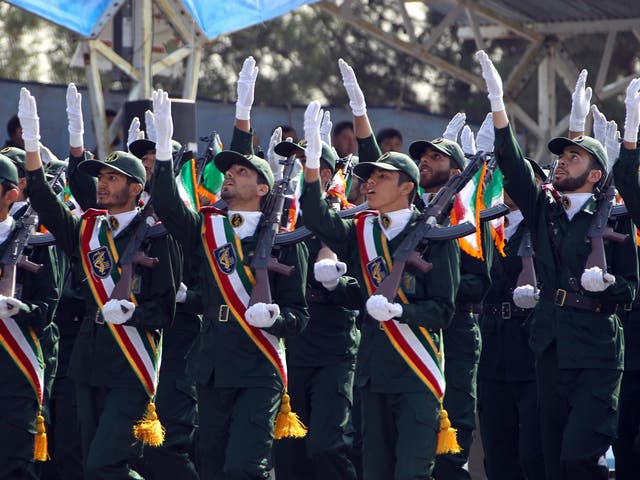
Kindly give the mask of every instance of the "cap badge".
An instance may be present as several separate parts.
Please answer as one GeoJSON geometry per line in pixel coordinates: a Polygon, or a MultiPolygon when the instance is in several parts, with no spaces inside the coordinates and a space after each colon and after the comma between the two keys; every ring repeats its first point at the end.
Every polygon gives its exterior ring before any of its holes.
{"type": "Polygon", "coordinates": [[[443,143],[444,139],[442,136],[431,141],[430,143],[435,144],[443,143]]]}
{"type": "Polygon", "coordinates": [[[244,221],[244,220],[243,216],[237,213],[235,213],[231,216],[230,221],[232,227],[237,228],[241,227],[243,225],[244,221]]]}
{"type": "Polygon", "coordinates": [[[119,220],[114,216],[110,216],[108,219],[109,224],[111,231],[116,231],[119,227],[119,220]]]}
{"type": "Polygon", "coordinates": [[[108,163],[114,162],[119,158],[118,153],[114,152],[113,151],[105,160],[105,162],[108,163]]]}
{"type": "Polygon", "coordinates": [[[562,205],[565,210],[567,210],[569,209],[571,205],[571,201],[569,197],[565,195],[561,197],[561,199],[562,205]]]}
{"type": "Polygon", "coordinates": [[[582,136],[575,137],[573,140],[574,142],[579,143],[583,141],[584,140],[584,136],[580,135],[582,136]]]}
{"type": "Polygon", "coordinates": [[[4,154],[5,153],[10,151],[11,149],[11,147],[4,147],[4,149],[3,147],[1,151],[0,149],[0,153],[4,154]]]}
{"type": "Polygon", "coordinates": [[[381,225],[382,225],[384,229],[388,229],[390,226],[392,222],[390,217],[388,215],[384,214],[382,214],[380,218],[381,225]]]}
{"type": "Polygon", "coordinates": [[[389,152],[382,154],[378,159],[378,161],[381,161],[386,159],[390,157],[390,152],[389,152]]]}

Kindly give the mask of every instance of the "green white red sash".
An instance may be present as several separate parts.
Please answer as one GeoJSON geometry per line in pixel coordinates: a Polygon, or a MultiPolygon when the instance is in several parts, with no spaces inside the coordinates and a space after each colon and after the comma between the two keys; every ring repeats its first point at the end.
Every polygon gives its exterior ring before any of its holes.
{"type": "Polygon", "coordinates": [[[226,303],[245,332],[272,364],[280,376],[286,389],[287,385],[287,367],[284,346],[279,338],[249,324],[245,321],[245,314],[255,281],[250,268],[244,264],[244,258],[240,239],[235,234],[224,212],[211,207],[203,207],[201,211],[203,218],[201,235],[204,247],[210,267],[226,303]]]}
{"type": "Polygon", "coordinates": [[[39,340],[31,327],[20,325],[12,318],[0,319],[0,342],[9,355],[26,378],[33,389],[41,408],[43,401],[44,379],[44,372],[45,366],[42,352],[39,340]]]}
{"type": "MultiPolygon", "coordinates": [[[[391,319],[380,324],[394,347],[412,370],[437,398],[441,403],[443,398],[445,389],[443,348],[442,343],[442,335],[440,334],[440,345],[436,346],[430,333],[423,327],[415,327],[391,319]]],[[[374,294],[376,289],[392,269],[392,258],[388,249],[386,238],[376,220],[376,214],[371,212],[363,212],[355,221],[363,275],[367,289],[370,295],[374,294]]],[[[405,304],[409,303],[402,287],[398,290],[397,295],[401,302],[405,304]]]]}
{"type": "MultiPolygon", "coordinates": [[[[80,232],[81,258],[83,267],[92,293],[99,309],[109,300],[111,293],[120,278],[120,269],[118,265],[119,256],[110,230],[106,220],[106,211],[90,209],[83,216],[80,232]]],[[[161,359],[161,341],[157,343],[150,332],[130,326],[107,323],[106,324],[130,365],[150,397],[154,397],[157,386],[161,359]]],[[[136,300],[132,293],[130,300],[137,305],[136,300]]]]}

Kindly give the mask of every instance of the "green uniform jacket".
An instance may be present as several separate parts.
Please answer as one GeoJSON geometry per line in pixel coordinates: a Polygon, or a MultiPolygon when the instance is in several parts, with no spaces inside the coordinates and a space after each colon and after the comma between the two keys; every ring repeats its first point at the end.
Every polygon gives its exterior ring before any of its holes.
{"type": "MultiPolygon", "coordinates": [[[[420,326],[428,329],[438,345],[439,329],[449,326],[454,310],[454,300],[460,279],[459,251],[454,241],[432,242],[427,258],[433,265],[433,269],[426,274],[418,272],[405,272],[404,285],[411,287],[405,290],[410,303],[403,306],[403,314],[400,321],[416,327],[420,326]]],[[[373,391],[394,393],[423,391],[425,386],[408,366],[393,346],[377,321],[367,315],[362,326],[362,335],[356,373],[356,384],[363,386],[370,382],[373,391]]],[[[321,200],[320,181],[312,183],[305,183],[301,199],[301,206],[305,214],[305,224],[347,264],[350,273],[357,278],[364,298],[368,297],[361,267],[355,224],[353,220],[343,220],[321,200]]],[[[388,243],[390,252],[393,252],[415,225],[418,214],[414,214],[404,231],[388,243]]]]}
{"type": "MultiPolygon", "coordinates": [[[[156,212],[167,228],[174,235],[185,251],[196,256],[200,277],[205,316],[203,330],[191,355],[189,369],[199,383],[206,384],[213,380],[215,387],[269,387],[284,388],[281,380],[273,366],[234,319],[230,310],[228,321],[219,321],[219,309],[225,302],[209,266],[201,235],[203,217],[187,208],[179,197],[172,171],[172,161],[156,161],[152,191],[156,212]]],[[[280,314],[273,326],[264,330],[278,337],[286,337],[299,333],[306,325],[308,318],[304,284],[307,272],[307,251],[303,243],[280,249],[279,262],[295,267],[295,272],[289,277],[273,274],[269,275],[273,301],[280,306],[280,314]]],[[[241,240],[243,251],[246,257],[255,249],[257,237],[252,236],[241,240]]]]}
{"type": "Polygon", "coordinates": [[[96,208],[96,196],[97,190],[95,178],[77,169],[78,163],[92,158],[88,151],[83,157],[76,157],[70,154],[67,170],[69,188],[74,198],[84,211],[90,208],[96,208]]]}
{"type": "MultiPolygon", "coordinates": [[[[536,185],[531,167],[525,160],[510,127],[495,130],[495,154],[504,177],[504,187],[514,201],[520,208],[531,230],[536,256],[537,270],[542,292],[563,289],[573,291],[580,286],[580,279],[592,246],[586,236],[596,207],[595,197],[588,200],[570,223],[560,202],[556,202],[548,191],[541,189],[536,185]],[[563,259],[564,267],[558,262],[559,257],[563,259]]],[[[552,342],[556,342],[559,368],[622,368],[623,352],[623,336],[618,315],[558,306],[542,297],[535,308],[530,341],[533,351],[538,354],[545,350],[552,342]]],[[[629,303],[634,299],[638,281],[638,264],[634,229],[630,220],[618,222],[617,231],[633,235],[631,240],[622,244],[605,241],[608,269],[615,277],[615,283],[602,292],[580,292],[603,302],[622,304],[629,303]]]]}
{"type": "MultiPolygon", "coordinates": [[[[97,386],[121,387],[142,386],[106,325],[95,322],[99,310],[85,279],[83,283],[86,304],[85,317],[77,335],[70,364],[70,376],[80,383],[97,386]]],[[[181,277],[181,254],[175,242],[170,235],[144,243],[145,251],[149,256],[158,258],[159,262],[152,270],[136,266],[134,270],[134,284],[140,285],[134,291],[138,304],[131,319],[125,324],[152,331],[158,340],[161,329],[172,322],[175,308],[175,293],[181,277]]],[[[75,261],[80,261],[79,232],[81,224],[57,198],[45,181],[42,169],[27,172],[28,189],[29,195],[43,225],[55,236],[57,245],[75,261]]],[[[114,240],[118,252],[124,251],[142,217],[138,215],[114,240]]]]}
{"type": "MultiPolygon", "coordinates": [[[[503,319],[501,314],[483,314],[480,318],[480,323],[483,345],[479,369],[479,376],[484,378],[510,382],[531,381],[535,380],[534,357],[528,344],[530,311],[529,314],[503,319]]],[[[483,301],[487,304],[494,305],[500,305],[504,302],[508,302],[513,305],[512,290],[516,287],[517,279],[522,269],[522,262],[517,253],[526,227],[525,222],[521,222],[517,229],[505,245],[505,258],[495,251],[491,269],[492,285],[483,301]]]]}

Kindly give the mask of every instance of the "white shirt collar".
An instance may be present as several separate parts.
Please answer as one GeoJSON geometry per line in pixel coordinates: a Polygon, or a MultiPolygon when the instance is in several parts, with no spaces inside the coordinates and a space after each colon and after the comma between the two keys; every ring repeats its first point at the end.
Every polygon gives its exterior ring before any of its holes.
{"type": "Polygon", "coordinates": [[[141,194],[140,198],[143,204],[143,205],[147,205],[151,197],[150,193],[146,192],[148,191],[143,191],[141,194]]]}
{"type": "Polygon", "coordinates": [[[580,193],[568,193],[563,195],[563,197],[567,197],[569,201],[568,207],[565,207],[565,212],[570,222],[577,212],[581,210],[584,205],[587,201],[593,194],[589,192],[582,192],[580,193]]]}
{"type": "Polygon", "coordinates": [[[515,232],[523,219],[523,213],[519,210],[515,210],[510,212],[505,216],[508,224],[505,228],[505,237],[507,242],[515,232]]]}
{"type": "Polygon", "coordinates": [[[254,234],[262,216],[262,212],[258,211],[246,211],[228,210],[227,215],[231,225],[233,228],[235,233],[241,240],[254,234]]]}
{"type": "Polygon", "coordinates": [[[14,223],[13,217],[9,215],[4,221],[0,222],[0,244],[5,242],[9,236],[11,232],[12,227],[14,223]]]}
{"type": "Polygon", "coordinates": [[[113,237],[115,237],[125,229],[131,222],[136,216],[139,212],[137,208],[136,209],[129,211],[116,214],[107,214],[107,221],[112,233],[113,237]],[[111,228],[113,222],[109,220],[112,216],[117,220],[117,228],[111,228]]]}
{"type": "Polygon", "coordinates": [[[17,212],[24,206],[28,203],[25,201],[17,201],[15,202],[14,202],[10,209],[10,210],[9,214],[12,216],[17,212]]]}
{"type": "Polygon", "coordinates": [[[409,221],[413,213],[413,209],[407,208],[386,213],[378,215],[378,220],[381,228],[388,240],[391,240],[397,236],[405,227],[409,221]]]}

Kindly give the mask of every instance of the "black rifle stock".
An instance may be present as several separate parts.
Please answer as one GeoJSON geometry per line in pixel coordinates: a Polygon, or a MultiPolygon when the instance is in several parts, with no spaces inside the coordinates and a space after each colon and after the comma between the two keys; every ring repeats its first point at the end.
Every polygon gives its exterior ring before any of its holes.
{"type": "Polygon", "coordinates": [[[249,305],[253,305],[260,302],[265,303],[272,303],[268,272],[271,271],[288,276],[293,273],[294,267],[281,264],[271,255],[281,223],[282,212],[287,192],[289,191],[293,169],[296,160],[295,153],[282,161],[284,166],[282,179],[278,181],[270,193],[263,212],[263,219],[260,226],[256,246],[251,263],[255,279],[255,284],[252,290],[249,305]]]}
{"type": "Polygon", "coordinates": [[[532,285],[535,288],[537,288],[537,280],[534,262],[534,252],[531,233],[528,229],[523,232],[523,234],[517,254],[521,259],[522,269],[517,279],[516,286],[532,285]]]}
{"type": "Polygon", "coordinates": [[[478,170],[482,167],[490,156],[483,152],[479,152],[471,158],[462,172],[451,177],[445,185],[439,190],[420,215],[417,225],[408,234],[394,252],[393,257],[393,264],[390,272],[382,281],[374,293],[383,295],[392,303],[399,288],[404,270],[409,265],[421,271],[426,272],[432,268],[432,264],[424,260],[416,250],[418,246],[423,246],[428,232],[433,229],[437,229],[438,224],[442,223],[449,214],[454,198],[473,177],[478,170]]]}

